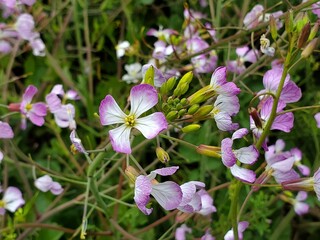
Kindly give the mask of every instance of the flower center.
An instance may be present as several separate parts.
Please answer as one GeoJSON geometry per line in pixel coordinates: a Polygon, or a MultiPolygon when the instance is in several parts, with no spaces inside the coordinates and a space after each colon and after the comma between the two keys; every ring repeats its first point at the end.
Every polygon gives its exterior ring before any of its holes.
{"type": "Polygon", "coordinates": [[[126,117],[125,120],[125,124],[130,127],[133,127],[135,124],[135,119],[134,115],[130,115],[126,117]]]}
{"type": "Polygon", "coordinates": [[[3,200],[0,200],[0,208],[4,208],[6,204],[3,200]]]}
{"type": "Polygon", "coordinates": [[[27,111],[30,111],[32,108],[32,104],[29,103],[25,105],[27,106],[25,107],[27,111]]]}

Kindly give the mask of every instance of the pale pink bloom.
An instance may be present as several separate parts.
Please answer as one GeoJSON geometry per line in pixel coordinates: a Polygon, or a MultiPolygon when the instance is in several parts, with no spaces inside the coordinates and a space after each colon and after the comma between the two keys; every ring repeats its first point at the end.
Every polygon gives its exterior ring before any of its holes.
{"type": "Polygon", "coordinates": [[[127,74],[123,75],[122,80],[128,83],[135,83],[139,82],[142,78],[142,72],[141,74],[142,67],[140,63],[134,63],[132,64],[126,64],[124,67],[127,72],[127,74]]]}
{"type": "Polygon", "coordinates": [[[6,210],[11,211],[9,212],[14,212],[25,203],[24,199],[22,198],[22,194],[20,190],[18,188],[14,187],[8,187],[4,192],[2,200],[0,200],[0,215],[4,215],[6,210]]]}
{"type": "Polygon", "coordinates": [[[45,56],[45,45],[41,38],[40,39],[40,34],[38,32],[34,32],[28,40],[29,40],[29,43],[33,50],[33,55],[38,56],[45,56]]]}
{"type": "Polygon", "coordinates": [[[78,152],[85,153],[87,153],[84,147],[81,142],[81,139],[76,136],[76,131],[74,130],[72,130],[70,135],[70,139],[72,143],[78,152]]]}
{"type": "Polygon", "coordinates": [[[203,54],[196,57],[191,58],[191,62],[194,68],[194,71],[198,73],[209,73],[213,71],[216,67],[218,59],[218,58],[215,51],[212,51],[208,54],[203,54]]]}
{"type": "Polygon", "coordinates": [[[153,36],[159,39],[160,40],[164,40],[169,43],[170,43],[170,36],[173,35],[178,35],[178,32],[176,30],[170,29],[163,29],[163,26],[160,25],[159,28],[159,30],[157,30],[153,28],[149,29],[146,34],[148,36],[153,36]]]}
{"type": "Polygon", "coordinates": [[[227,70],[226,67],[219,66],[221,67],[216,68],[211,77],[210,84],[210,85],[217,93],[222,95],[229,96],[236,95],[240,93],[240,89],[237,87],[235,83],[231,82],[227,82],[226,71],[227,70]]]}
{"type": "Polygon", "coordinates": [[[131,44],[127,41],[122,41],[118,43],[115,48],[116,50],[116,54],[118,59],[124,56],[127,49],[129,49],[130,45],[131,44]]]}
{"type": "MultiPolygon", "coordinates": [[[[247,228],[249,226],[249,222],[245,221],[243,221],[238,223],[238,238],[239,240],[243,240],[243,233],[247,228]]],[[[228,231],[224,237],[224,240],[232,240],[236,239],[234,238],[233,227],[232,229],[228,231]]]]}
{"type": "Polygon", "coordinates": [[[66,92],[64,90],[62,84],[59,84],[55,85],[51,91],[51,93],[55,93],[54,94],[59,96],[63,98],[64,99],[75,100],[79,100],[80,98],[77,92],[77,91],[71,89],[66,92]]]}
{"type": "Polygon", "coordinates": [[[318,114],[317,112],[314,116],[315,119],[317,124],[317,127],[320,128],[320,111],[318,114]]]}
{"type": "Polygon", "coordinates": [[[248,46],[243,46],[245,47],[240,47],[236,49],[236,52],[238,56],[238,59],[233,61],[228,61],[227,64],[227,70],[231,72],[233,72],[239,74],[245,71],[246,67],[245,67],[244,63],[247,62],[253,63],[257,61],[257,58],[259,55],[258,51],[252,49],[250,50],[248,46]]]}
{"type": "Polygon", "coordinates": [[[19,15],[15,24],[15,28],[21,38],[26,40],[30,40],[33,36],[33,32],[35,25],[35,23],[32,15],[26,13],[22,13],[24,14],[19,15]]]}
{"type": "Polygon", "coordinates": [[[180,187],[182,191],[182,199],[178,207],[176,208],[183,212],[191,213],[200,211],[202,207],[201,198],[202,197],[198,194],[197,190],[205,187],[205,184],[201,182],[197,181],[191,181],[181,185],[180,187]]]}
{"type": "Polygon", "coordinates": [[[295,199],[291,199],[294,201],[292,203],[294,207],[295,212],[299,215],[302,215],[308,213],[309,209],[309,205],[306,203],[302,201],[305,201],[307,198],[307,192],[303,191],[299,191],[295,199]]]}
{"type": "Polygon", "coordinates": [[[134,128],[138,129],[147,139],[151,139],[158,135],[163,130],[167,129],[168,124],[164,115],[162,112],[156,112],[144,117],[139,118],[143,113],[155,106],[158,102],[158,95],[156,89],[150,85],[146,84],[140,84],[132,88],[130,92],[131,109],[128,115],[123,112],[118,105],[112,96],[108,95],[101,101],[99,109],[100,121],[102,125],[109,125],[121,123],[122,125],[109,131],[109,135],[112,146],[115,151],[129,154],[131,153],[130,138],[131,129],[134,128]]]}
{"type": "MultiPolygon", "coordinates": [[[[14,134],[11,127],[8,123],[0,121],[0,139],[12,139],[14,136],[14,134]]],[[[2,152],[0,150],[0,164],[3,158],[4,157],[2,152]]]]}
{"type": "Polygon", "coordinates": [[[37,188],[41,191],[44,192],[51,191],[52,194],[57,195],[61,194],[63,191],[63,189],[59,183],[54,181],[53,180],[50,176],[46,175],[45,175],[41,177],[37,179],[36,179],[34,183],[37,188]]]}
{"type": "Polygon", "coordinates": [[[156,180],[154,180],[157,175],[158,174],[162,176],[168,176],[173,174],[177,171],[179,167],[173,166],[174,167],[169,167],[153,170],[148,176],[141,175],[136,178],[135,185],[135,191],[134,200],[138,208],[146,215],[150,215],[153,209],[154,208],[147,208],[146,206],[150,200],[150,195],[152,195],[156,200],[164,209],[168,210],[172,210],[178,207],[181,202],[182,198],[182,192],[180,186],[176,183],[171,181],[167,181],[159,184],[156,180]]]}
{"type": "Polygon", "coordinates": [[[209,195],[207,191],[203,189],[201,189],[197,192],[199,196],[200,194],[201,202],[201,209],[198,211],[196,212],[202,215],[206,216],[212,213],[217,211],[216,207],[213,204],[213,198],[209,195]]]}
{"type": "Polygon", "coordinates": [[[61,107],[57,110],[54,113],[53,111],[55,121],[59,127],[64,128],[68,128],[71,130],[76,129],[76,123],[74,119],[75,117],[75,109],[73,105],[69,103],[65,105],[61,105],[61,107]]]}
{"type": "Polygon", "coordinates": [[[209,47],[209,44],[200,37],[199,36],[195,36],[186,41],[186,49],[188,50],[188,54],[193,54],[201,51],[209,47]]]}
{"type": "Polygon", "coordinates": [[[154,43],[154,48],[155,46],[153,53],[152,52],[152,57],[159,60],[165,60],[167,56],[171,55],[174,51],[173,46],[169,44],[168,46],[167,43],[163,41],[160,40],[154,43]]]}
{"type": "Polygon", "coordinates": [[[186,233],[191,233],[192,231],[192,229],[188,227],[187,226],[186,224],[182,224],[181,226],[176,229],[175,234],[175,240],[186,240],[186,233]]]}

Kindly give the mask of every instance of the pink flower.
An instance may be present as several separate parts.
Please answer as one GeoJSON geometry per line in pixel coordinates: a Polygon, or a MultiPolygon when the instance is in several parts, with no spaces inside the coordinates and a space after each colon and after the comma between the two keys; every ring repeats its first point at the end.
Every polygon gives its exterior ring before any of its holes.
{"type": "Polygon", "coordinates": [[[45,122],[44,117],[46,116],[47,112],[46,106],[45,104],[41,102],[35,103],[32,104],[31,102],[34,96],[37,92],[38,90],[35,86],[31,85],[29,86],[28,86],[24,93],[22,97],[22,101],[20,105],[20,111],[22,115],[23,115],[21,128],[24,129],[26,128],[26,123],[25,119],[27,118],[34,124],[38,126],[42,126],[45,122]]]}
{"type": "Polygon", "coordinates": [[[256,148],[252,145],[248,147],[245,147],[235,150],[232,149],[233,141],[236,139],[242,138],[248,134],[248,129],[242,128],[233,133],[232,138],[226,138],[222,140],[221,145],[221,156],[223,164],[230,169],[233,176],[242,181],[252,183],[256,180],[256,176],[254,171],[248,169],[242,168],[236,164],[238,159],[241,163],[248,164],[253,164],[258,159],[259,153],[256,148]]]}
{"type": "MultiPolygon", "coordinates": [[[[9,139],[13,138],[14,134],[11,127],[8,123],[0,121],[0,139],[9,139]]],[[[4,157],[2,152],[0,150],[0,164],[3,158],[4,157]]]]}
{"type": "Polygon", "coordinates": [[[15,28],[21,38],[27,40],[31,39],[31,38],[33,34],[34,27],[35,25],[33,17],[30,14],[24,13],[20,15],[19,15],[15,24],[15,28]]]}
{"type": "Polygon", "coordinates": [[[205,184],[201,182],[195,181],[192,181],[185,183],[180,186],[182,191],[182,198],[181,202],[177,208],[181,211],[184,212],[191,213],[200,211],[202,207],[201,198],[201,196],[197,193],[197,189],[206,187],[205,186],[205,184]]]}
{"type": "MultiPolygon", "coordinates": [[[[0,215],[4,215],[6,210],[11,211],[9,212],[14,212],[21,206],[25,203],[24,199],[22,198],[22,194],[20,190],[18,188],[14,187],[8,187],[4,192],[2,200],[0,200],[0,215]]],[[[1,193],[1,189],[0,191],[1,193]]]]}
{"type": "Polygon", "coordinates": [[[192,229],[188,227],[187,226],[186,224],[182,224],[181,226],[176,229],[175,234],[175,240],[185,240],[186,238],[186,233],[191,233],[192,231],[192,229]]]}
{"type": "Polygon", "coordinates": [[[320,128],[320,111],[318,114],[317,112],[314,116],[315,119],[317,124],[317,127],[320,128]]]}
{"type": "Polygon", "coordinates": [[[50,190],[52,194],[57,195],[61,194],[63,192],[63,188],[61,186],[58,182],[54,182],[50,176],[46,175],[45,175],[41,177],[37,179],[36,179],[34,183],[35,185],[40,191],[45,192],[49,191],[50,190]]]}
{"type": "Polygon", "coordinates": [[[226,75],[226,67],[218,67],[213,73],[211,77],[210,84],[210,85],[213,89],[215,91],[219,94],[223,95],[228,96],[236,95],[240,93],[240,89],[237,87],[235,83],[231,82],[227,82],[226,75]]]}
{"type": "Polygon", "coordinates": [[[177,171],[179,167],[175,166],[169,167],[153,170],[148,176],[141,175],[136,178],[135,185],[135,191],[134,200],[138,208],[146,215],[150,215],[153,209],[151,208],[147,208],[146,206],[150,200],[150,195],[152,195],[163,208],[167,210],[172,210],[178,207],[181,202],[182,198],[182,191],[180,187],[177,183],[171,181],[167,181],[162,183],[158,183],[155,179],[156,175],[158,174],[162,176],[168,176],[173,174],[177,171]]]}
{"type": "Polygon", "coordinates": [[[131,153],[130,138],[131,129],[134,128],[138,129],[147,139],[151,139],[158,135],[163,130],[167,129],[168,124],[164,115],[162,112],[156,112],[145,117],[139,118],[142,114],[150,109],[158,103],[158,95],[156,89],[150,85],[146,84],[140,84],[132,88],[130,93],[131,109],[128,115],[123,112],[118,105],[112,96],[108,95],[101,101],[99,109],[100,121],[102,125],[109,125],[118,123],[122,123],[123,125],[109,131],[109,135],[112,146],[115,151],[129,154],[131,153]]]}
{"type": "Polygon", "coordinates": [[[87,153],[84,147],[81,142],[81,139],[76,136],[76,131],[74,130],[72,130],[70,135],[70,139],[73,145],[77,151],[83,153],[87,153]]]}
{"type": "Polygon", "coordinates": [[[259,55],[258,51],[254,50],[250,50],[248,46],[243,46],[245,47],[240,47],[236,49],[236,52],[238,56],[238,59],[233,61],[228,61],[227,66],[227,70],[235,73],[240,74],[245,71],[246,67],[245,67],[244,63],[247,62],[253,63],[257,61],[257,58],[259,55]]]}
{"type": "Polygon", "coordinates": [[[307,192],[301,191],[299,191],[295,199],[293,199],[293,204],[295,212],[299,215],[302,215],[308,213],[309,209],[309,205],[308,204],[303,202],[304,201],[307,199],[307,192]]]}
{"type": "Polygon", "coordinates": [[[148,36],[153,36],[159,39],[164,41],[165,40],[166,42],[170,42],[170,36],[173,35],[178,35],[178,32],[176,30],[170,29],[163,29],[163,26],[160,25],[159,28],[159,30],[157,30],[153,28],[149,29],[146,34],[148,36]]]}
{"type": "Polygon", "coordinates": [[[203,189],[201,189],[197,192],[201,199],[201,208],[197,213],[201,214],[202,215],[206,216],[212,213],[217,211],[216,207],[213,204],[213,198],[209,195],[207,191],[203,189]]]}
{"type": "MultiPolygon", "coordinates": [[[[245,221],[243,221],[238,223],[238,239],[241,240],[243,239],[243,233],[249,225],[249,222],[245,221]]],[[[234,238],[233,227],[232,229],[228,231],[224,237],[224,240],[232,240],[236,239],[234,238]]]]}

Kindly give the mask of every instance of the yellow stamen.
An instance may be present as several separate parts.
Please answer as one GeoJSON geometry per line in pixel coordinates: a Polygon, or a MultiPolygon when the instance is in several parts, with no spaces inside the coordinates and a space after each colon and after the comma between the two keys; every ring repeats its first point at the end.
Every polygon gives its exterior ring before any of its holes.
{"type": "Polygon", "coordinates": [[[125,120],[125,124],[128,126],[133,127],[135,124],[135,117],[132,115],[130,115],[126,117],[125,120]]]}
{"type": "Polygon", "coordinates": [[[28,103],[25,108],[26,108],[27,111],[30,111],[32,108],[32,104],[28,103]]]}

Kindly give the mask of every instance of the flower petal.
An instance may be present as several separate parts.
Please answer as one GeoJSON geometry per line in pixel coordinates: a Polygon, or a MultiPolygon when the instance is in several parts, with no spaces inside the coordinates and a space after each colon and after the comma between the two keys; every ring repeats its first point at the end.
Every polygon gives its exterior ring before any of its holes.
{"type": "Polygon", "coordinates": [[[107,95],[101,102],[99,108],[100,121],[102,125],[108,125],[118,123],[124,123],[125,121],[126,114],[122,111],[114,99],[111,95],[107,95]]]}
{"type": "Polygon", "coordinates": [[[235,164],[230,169],[233,176],[240,180],[244,182],[253,183],[255,181],[256,177],[256,175],[254,171],[248,169],[242,168],[235,164]]]}
{"type": "Polygon", "coordinates": [[[10,125],[8,123],[0,121],[0,138],[5,139],[9,139],[13,138],[14,134],[12,129],[10,125]]]}
{"type": "Polygon", "coordinates": [[[22,98],[23,99],[22,102],[30,103],[32,100],[33,96],[37,93],[38,89],[34,86],[33,85],[29,85],[25,91],[22,98]]]}
{"type": "Polygon", "coordinates": [[[61,183],[55,182],[53,182],[50,190],[52,194],[57,195],[61,194],[63,191],[64,190],[60,184],[61,183]]]}
{"type": "Polygon", "coordinates": [[[200,189],[198,192],[201,198],[202,207],[200,211],[198,211],[198,213],[205,216],[217,211],[216,207],[213,204],[213,198],[209,195],[207,191],[203,189],[200,189]]]}
{"type": "MultiPolygon", "coordinates": [[[[179,166],[174,166],[170,167],[166,167],[158,169],[155,170],[150,173],[152,174],[158,174],[162,176],[166,176],[173,175],[179,168],[179,166]]],[[[151,178],[151,179],[155,178],[155,176],[151,178]]]]}
{"type": "Polygon", "coordinates": [[[197,188],[197,186],[201,187],[205,187],[205,184],[201,182],[191,181],[186,183],[185,183],[180,186],[181,189],[183,194],[182,199],[180,205],[181,206],[183,206],[189,203],[193,198],[196,192],[197,188]]]}
{"type": "Polygon", "coordinates": [[[24,199],[22,198],[22,194],[20,190],[18,188],[14,187],[8,187],[5,192],[3,198],[4,203],[5,201],[5,208],[11,212],[15,212],[19,207],[25,203],[24,199]]]}
{"type": "Polygon", "coordinates": [[[248,134],[249,130],[248,132],[248,129],[244,128],[240,128],[242,129],[239,129],[233,133],[232,138],[232,140],[244,138],[243,137],[248,134]]]}
{"type": "Polygon", "coordinates": [[[45,104],[40,102],[32,104],[32,109],[31,111],[39,116],[46,116],[47,112],[47,108],[45,104]]]}
{"type": "Polygon", "coordinates": [[[152,184],[152,189],[151,194],[164,209],[168,210],[172,210],[178,207],[182,199],[182,192],[180,186],[176,183],[171,181],[167,181],[167,182],[160,183],[153,185],[152,184]]]}
{"type": "Polygon", "coordinates": [[[136,119],[136,123],[134,127],[138,129],[147,139],[151,139],[158,135],[163,130],[167,129],[168,125],[167,121],[163,113],[159,112],[157,112],[142,118],[136,119]]]}
{"type": "Polygon", "coordinates": [[[136,119],[137,118],[143,113],[147,111],[157,104],[158,102],[158,95],[156,89],[152,86],[148,84],[139,84],[141,85],[134,86],[131,90],[130,94],[131,108],[130,115],[134,115],[136,119]]]}
{"type": "Polygon", "coordinates": [[[131,127],[127,127],[127,126],[123,124],[123,125],[109,131],[109,135],[112,146],[114,151],[122,153],[130,154],[131,153],[130,138],[131,127]]]}
{"type": "Polygon", "coordinates": [[[31,111],[28,115],[29,118],[32,123],[37,126],[41,126],[43,125],[45,121],[43,116],[39,116],[36,114],[32,112],[31,111]]]}
{"type": "Polygon", "coordinates": [[[257,161],[259,154],[259,153],[256,148],[252,145],[248,147],[239,148],[241,149],[235,150],[233,151],[237,159],[242,163],[246,164],[250,164],[250,165],[257,161]]]}
{"type": "Polygon", "coordinates": [[[36,179],[34,183],[35,185],[40,191],[45,192],[49,191],[51,189],[53,182],[52,178],[50,176],[46,175],[45,175],[41,177],[37,179],[36,179]]]}
{"type": "Polygon", "coordinates": [[[146,208],[147,203],[150,201],[150,195],[152,190],[152,186],[151,181],[145,176],[141,175],[139,176],[138,176],[135,182],[135,191],[134,200],[138,208],[146,215],[150,215],[153,209],[152,208],[150,209],[146,208]]]}
{"type": "Polygon", "coordinates": [[[221,141],[221,155],[222,161],[225,166],[230,167],[236,164],[236,157],[233,152],[232,150],[232,146],[233,142],[230,138],[226,138],[221,141]]]}

